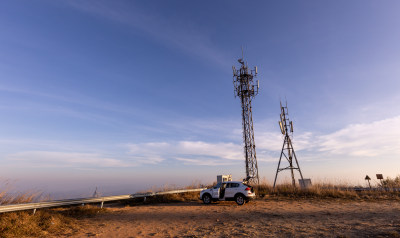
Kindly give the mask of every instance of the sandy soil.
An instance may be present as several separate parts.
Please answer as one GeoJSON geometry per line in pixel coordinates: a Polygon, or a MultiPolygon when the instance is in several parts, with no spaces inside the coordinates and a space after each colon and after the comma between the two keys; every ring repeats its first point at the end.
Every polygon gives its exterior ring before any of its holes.
{"type": "Polygon", "coordinates": [[[80,223],[81,228],[73,234],[65,234],[69,237],[88,237],[92,236],[103,237],[248,237],[368,237],[400,237],[400,201],[380,201],[374,202],[364,201],[326,200],[260,200],[251,202],[243,206],[238,206],[232,202],[223,202],[210,205],[204,205],[199,202],[167,204],[144,205],[131,207],[109,208],[107,213],[97,215],[96,217],[83,219],[80,223]]]}

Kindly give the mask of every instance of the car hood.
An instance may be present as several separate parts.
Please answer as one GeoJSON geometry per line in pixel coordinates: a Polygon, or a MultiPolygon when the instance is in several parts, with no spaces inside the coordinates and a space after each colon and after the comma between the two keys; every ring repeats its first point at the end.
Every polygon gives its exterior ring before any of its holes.
{"type": "Polygon", "coordinates": [[[206,192],[211,192],[212,189],[205,189],[201,191],[201,195],[202,194],[206,192]]]}

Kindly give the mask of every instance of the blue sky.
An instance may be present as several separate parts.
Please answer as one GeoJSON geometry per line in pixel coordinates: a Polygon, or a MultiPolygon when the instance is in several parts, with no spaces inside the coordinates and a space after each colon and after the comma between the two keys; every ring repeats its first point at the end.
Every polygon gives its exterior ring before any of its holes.
{"type": "MultiPolygon", "coordinates": [[[[185,185],[195,182],[211,183],[217,174],[228,173],[241,180],[245,175],[241,128],[240,101],[234,98],[231,66],[236,65],[243,45],[245,57],[249,64],[258,66],[261,93],[253,100],[253,117],[260,176],[271,182],[274,176],[283,139],[279,130],[279,101],[287,99],[290,117],[294,122],[295,129],[293,141],[304,176],[317,181],[342,181],[364,185],[364,176],[379,173],[393,177],[399,174],[400,142],[400,93],[400,29],[399,2],[395,1],[251,1],[245,5],[240,1],[38,1],[3,1],[0,10],[0,143],[1,179],[13,181],[19,189],[36,189],[68,196],[75,192],[87,195],[97,186],[105,193],[128,193],[166,184],[185,185]]],[[[286,179],[286,174],[281,174],[281,181],[286,179]]]]}

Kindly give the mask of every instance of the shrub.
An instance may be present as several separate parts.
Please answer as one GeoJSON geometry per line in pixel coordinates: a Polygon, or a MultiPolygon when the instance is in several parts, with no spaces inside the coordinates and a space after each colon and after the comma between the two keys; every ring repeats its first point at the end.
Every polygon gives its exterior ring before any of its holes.
{"type": "Polygon", "coordinates": [[[393,178],[387,177],[386,179],[382,180],[382,185],[383,187],[392,188],[400,188],[400,175],[398,175],[398,176],[392,179],[393,178]]]}

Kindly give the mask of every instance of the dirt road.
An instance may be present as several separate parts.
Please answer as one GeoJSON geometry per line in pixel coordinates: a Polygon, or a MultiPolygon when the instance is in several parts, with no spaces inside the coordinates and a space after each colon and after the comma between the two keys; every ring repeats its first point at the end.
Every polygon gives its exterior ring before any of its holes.
{"type": "Polygon", "coordinates": [[[400,201],[375,201],[317,200],[267,200],[253,201],[241,207],[232,202],[225,202],[209,205],[204,205],[200,202],[161,204],[116,208],[108,208],[108,212],[100,214],[95,217],[81,220],[80,230],[65,236],[88,237],[92,236],[103,237],[294,237],[400,237],[400,201]]]}

